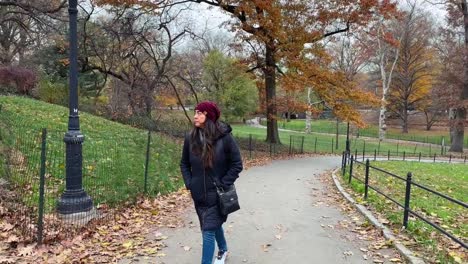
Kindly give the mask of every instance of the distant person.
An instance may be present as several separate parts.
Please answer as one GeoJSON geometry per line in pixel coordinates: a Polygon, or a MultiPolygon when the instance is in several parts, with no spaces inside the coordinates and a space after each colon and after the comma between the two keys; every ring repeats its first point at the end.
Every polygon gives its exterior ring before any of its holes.
{"type": "Polygon", "coordinates": [[[224,263],[228,253],[228,249],[222,226],[227,219],[226,215],[221,214],[218,204],[218,198],[216,188],[220,184],[223,189],[233,185],[243,168],[240,152],[238,147],[231,134],[232,129],[228,124],[218,121],[221,113],[217,105],[213,102],[206,101],[199,104],[195,107],[194,126],[190,133],[186,135],[183,148],[180,166],[186,188],[190,191],[199,220],[202,233],[203,243],[201,264],[212,264],[215,248],[215,240],[218,247],[218,253],[215,259],[215,263],[224,263]]]}

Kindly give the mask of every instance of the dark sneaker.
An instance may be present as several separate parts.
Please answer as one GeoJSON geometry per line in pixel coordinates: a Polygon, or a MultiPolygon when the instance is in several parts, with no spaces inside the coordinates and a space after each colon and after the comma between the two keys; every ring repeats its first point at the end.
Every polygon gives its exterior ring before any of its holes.
{"type": "Polygon", "coordinates": [[[215,260],[214,264],[224,264],[228,254],[228,251],[224,251],[220,250],[217,255],[215,259],[215,260]]]}

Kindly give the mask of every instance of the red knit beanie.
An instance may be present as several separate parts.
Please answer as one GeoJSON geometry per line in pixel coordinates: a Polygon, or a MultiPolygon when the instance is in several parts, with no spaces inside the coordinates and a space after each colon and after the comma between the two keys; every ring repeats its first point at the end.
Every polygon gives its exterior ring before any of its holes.
{"type": "Polygon", "coordinates": [[[205,101],[200,103],[195,107],[195,110],[197,110],[201,112],[206,112],[206,117],[212,121],[215,122],[219,119],[221,113],[216,103],[209,101],[205,101]]]}

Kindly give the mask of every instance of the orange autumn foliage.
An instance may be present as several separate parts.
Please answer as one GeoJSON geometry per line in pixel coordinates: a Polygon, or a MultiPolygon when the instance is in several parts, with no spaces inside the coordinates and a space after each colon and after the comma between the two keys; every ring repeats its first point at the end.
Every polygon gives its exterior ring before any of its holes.
{"type": "MultiPolygon", "coordinates": [[[[202,3],[219,8],[229,14],[235,19],[231,21],[231,29],[238,33],[237,39],[247,41],[261,47],[252,53],[250,62],[253,68],[258,69],[263,80],[261,96],[264,95],[266,114],[269,119],[267,133],[267,142],[279,142],[276,120],[277,109],[276,86],[279,80],[281,87],[287,90],[302,90],[312,87],[317,95],[326,102],[341,119],[352,121],[359,125],[363,124],[359,114],[355,109],[354,104],[372,103],[376,100],[369,94],[359,90],[353,83],[346,81],[342,73],[332,71],[327,65],[327,53],[321,45],[323,39],[348,31],[352,27],[366,26],[373,19],[389,16],[396,11],[396,2],[388,0],[367,0],[347,1],[343,0],[315,1],[291,0],[287,1],[273,0],[184,0],[152,1],[148,0],[147,3],[164,3],[170,5],[189,2],[202,3]],[[278,76],[280,66],[285,75],[278,76]]],[[[136,0],[99,0],[103,2],[117,2],[134,3],[136,0]]],[[[140,5],[146,1],[136,1],[140,5]]]]}

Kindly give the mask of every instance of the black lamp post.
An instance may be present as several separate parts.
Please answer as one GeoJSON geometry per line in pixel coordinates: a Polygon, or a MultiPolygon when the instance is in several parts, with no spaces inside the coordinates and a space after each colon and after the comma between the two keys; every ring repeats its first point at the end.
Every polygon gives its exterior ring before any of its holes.
{"type": "Polygon", "coordinates": [[[93,203],[90,197],[84,190],[82,186],[82,144],[84,140],[84,136],[80,131],[78,105],[78,62],[77,54],[78,50],[77,39],[77,0],[69,0],[69,9],[68,7],[69,17],[70,50],[69,57],[70,62],[69,79],[69,114],[68,131],[63,138],[66,145],[66,188],[59,201],[57,207],[59,213],[65,215],[90,211],[93,207],[93,203]]]}

